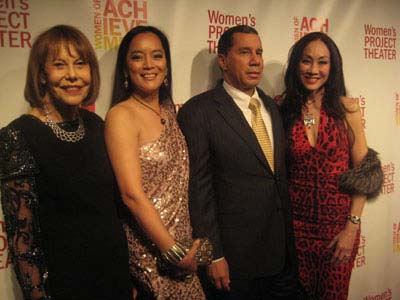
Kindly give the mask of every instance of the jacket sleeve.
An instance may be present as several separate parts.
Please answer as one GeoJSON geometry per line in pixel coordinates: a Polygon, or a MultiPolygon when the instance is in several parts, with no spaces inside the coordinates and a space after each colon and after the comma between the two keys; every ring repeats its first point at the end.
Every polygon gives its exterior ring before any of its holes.
{"type": "Polygon", "coordinates": [[[35,175],[39,172],[35,161],[27,146],[26,140],[21,132],[10,125],[0,131],[0,171],[1,199],[10,254],[16,275],[25,299],[50,299],[45,289],[45,282],[47,275],[43,252],[41,247],[39,222],[38,213],[38,206],[39,202],[35,184],[35,175]]]}
{"type": "Polygon", "coordinates": [[[178,111],[178,122],[185,137],[188,146],[190,167],[189,194],[189,206],[194,238],[209,238],[213,247],[213,260],[224,256],[221,242],[216,209],[217,201],[213,187],[213,182],[214,178],[213,174],[212,151],[210,143],[208,131],[208,123],[206,119],[206,114],[197,108],[189,105],[185,105],[178,111]]]}

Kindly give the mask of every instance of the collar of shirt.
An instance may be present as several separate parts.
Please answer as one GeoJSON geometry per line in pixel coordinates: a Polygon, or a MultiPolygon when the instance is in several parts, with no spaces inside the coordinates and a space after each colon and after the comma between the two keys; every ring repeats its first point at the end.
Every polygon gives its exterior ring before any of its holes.
{"type": "Polygon", "coordinates": [[[225,81],[224,80],[223,85],[224,89],[226,90],[228,94],[232,97],[234,101],[239,107],[242,111],[246,111],[249,110],[249,105],[251,97],[252,98],[258,99],[260,102],[263,108],[263,104],[258,94],[257,90],[256,88],[252,96],[250,96],[236,88],[230,85],[225,81]]]}
{"type": "Polygon", "coordinates": [[[251,123],[252,113],[249,107],[250,99],[255,98],[260,101],[261,109],[261,113],[263,120],[268,132],[272,144],[273,146],[273,141],[274,137],[273,136],[272,123],[270,113],[266,109],[263,102],[258,94],[257,90],[256,88],[252,96],[250,96],[236,88],[230,85],[225,81],[223,81],[223,87],[226,91],[232,98],[235,103],[242,112],[244,116],[250,127],[252,127],[251,123]]]}

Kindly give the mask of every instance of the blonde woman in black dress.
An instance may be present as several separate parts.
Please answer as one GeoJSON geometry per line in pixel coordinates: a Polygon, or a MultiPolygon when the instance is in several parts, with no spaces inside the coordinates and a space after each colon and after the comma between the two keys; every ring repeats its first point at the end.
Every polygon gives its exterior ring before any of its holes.
{"type": "Polygon", "coordinates": [[[38,36],[31,49],[25,91],[25,98],[31,106],[31,111],[15,120],[0,131],[0,165],[1,197],[10,251],[15,271],[25,299],[127,300],[133,298],[128,267],[128,257],[126,241],[117,213],[116,205],[117,197],[114,178],[107,156],[103,136],[103,121],[95,114],[79,107],[95,102],[99,89],[99,70],[94,51],[86,37],[75,27],[60,25],[51,28],[38,36]]]}

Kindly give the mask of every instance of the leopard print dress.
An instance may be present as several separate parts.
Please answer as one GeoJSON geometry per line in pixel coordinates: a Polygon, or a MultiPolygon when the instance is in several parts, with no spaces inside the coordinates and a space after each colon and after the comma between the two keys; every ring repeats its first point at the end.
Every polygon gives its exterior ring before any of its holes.
{"type": "MultiPolygon", "coordinates": [[[[188,203],[188,191],[189,167],[187,147],[183,136],[177,124],[173,106],[164,107],[167,116],[164,130],[157,139],[141,146],[139,152],[142,175],[142,182],[144,191],[158,212],[164,224],[174,239],[179,241],[191,239],[192,233],[189,216],[188,203]]],[[[205,299],[198,277],[194,276],[190,278],[174,274],[174,270],[162,268],[159,250],[146,236],[131,215],[125,222],[124,227],[127,235],[130,258],[130,266],[131,274],[140,292],[146,295],[145,299],[170,300],[201,300],[205,299]]]]}
{"type": "Polygon", "coordinates": [[[295,235],[299,261],[299,275],[308,295],[308,299],[316,299],[321,300],[325,299],[340,300],[347,299],[349,284],[353,263],[358,249],[360,232],[357,233],[351,258],[347,263],[336,266],[330,262],[334,251],[326,248],[332,239],[344,228],[350,211],[351,201],[351,196],[340,192],[338,188],[338,176],[349,168],[350,155],[348,138],[344,124],[327,115],[325,111],[321,109],[317,140],[315,146],[310,146],[302,119],[298,120],[291,129],[288,138],[288,152],[289,186],[293,207],[295,235]]]}

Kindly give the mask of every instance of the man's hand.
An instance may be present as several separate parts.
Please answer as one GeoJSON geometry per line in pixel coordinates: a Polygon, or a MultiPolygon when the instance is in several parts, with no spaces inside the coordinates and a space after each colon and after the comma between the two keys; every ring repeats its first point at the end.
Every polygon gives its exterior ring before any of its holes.
{"type": "Polygon", "coordinates": [[[226,261],[224,257],[223,259],[211,263],[208,267],[207,271],[209,277],[214,285],[217,289],[221,290],[221,289],[229,291],[230,290],[230,286],[229,269],[227,261],[226,261]]]}

